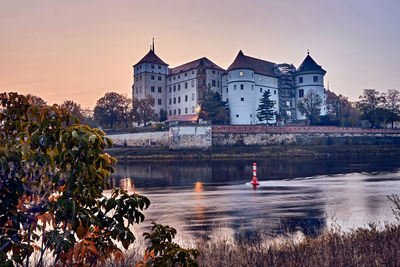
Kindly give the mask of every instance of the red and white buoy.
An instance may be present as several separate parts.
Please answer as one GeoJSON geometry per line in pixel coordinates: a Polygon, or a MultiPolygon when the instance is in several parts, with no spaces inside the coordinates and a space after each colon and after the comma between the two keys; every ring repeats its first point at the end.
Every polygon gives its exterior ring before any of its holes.
{"type": "Polygon", "coordinates": [[[257,166],[256,168],[256,163],[253,163],[253,178],[251,182],[250,183],[250,184],[255,185],[259,185],[259,183],[256,176],[256,172],[257,166]]]}

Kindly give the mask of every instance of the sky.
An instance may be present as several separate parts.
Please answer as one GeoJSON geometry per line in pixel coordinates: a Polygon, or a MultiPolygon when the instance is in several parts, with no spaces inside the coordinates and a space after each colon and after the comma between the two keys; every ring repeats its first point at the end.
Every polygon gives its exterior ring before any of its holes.
{"type": "Polygon", "coordinates": [[[113,91],[131,96],[133,77],[132,65],[138,62],[149,50],[152,38],[155,37],[155,52],[164,61],[173,67],[205,56],[221,67],[227,69],[241,49],[247,55],[278,63],[291,63],[298,67],[309,51],[314,60],[326,70],[325,83],[334,92],[356,100],[364,88],[373,88],[383,92],[390,88],[400,89],[399,67],[400,57],[400,29],[398,15],[400,11],[400,0],[337,0],[333,1],[311,0],[241,0],[155,0],[151,1],[127,0],[71,0],[65,1],[43,0],[0,0],[0,91],[29,93],[40,96],[50,104],[72,99],[85,107],[93,108],[98,100],[107,92],[113,91]]]}

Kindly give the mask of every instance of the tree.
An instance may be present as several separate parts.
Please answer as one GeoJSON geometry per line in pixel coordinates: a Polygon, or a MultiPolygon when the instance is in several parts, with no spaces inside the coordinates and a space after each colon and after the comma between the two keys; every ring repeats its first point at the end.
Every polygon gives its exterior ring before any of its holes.
{"type": "Polygon", "coordinates": [[[383,102],[383,107],[389,111],[391,112],[388,115],[388,119],[391,124],[392,130],[394,127],[394,122],[400,120],[400,93],[398,90],[394,89],[389,89],[388,92],[383,94],[384,101],[383,102]]]}
{"type": "Polygon", "coordinates": [[[361,113],[361,119],[368,120],[372,127],[378,126],[380,122],[381,121],[376,121],[379,116],[378,117],[375,111],[377,108],[382,107],[383,101],[384,103],[384,98],[380,95],[378,91],[374,89],[365,89],[364,88],[363,93],[360,97],[359,95],[359,100],[357,103],[357,107],[361,113]]]}
{"type": "Polygon", "coordinates": [[[132,224],[142,222],[145,216],[140,211],[149,206],[149,201],[146,197],[136,194],[129,195],[124,189],[117,188],[112,191],[111,197],[106,197],[102,191],[108,187],[107,181],[114,170],[112,165],[116,163],[116,159],[104,152],[104,147],[113,145],[101,130],[91,128],[86,125],[74,124],[78,121],[66,109],[56,106],[35,106],[25,96],[14,93],[2,93],[0,98],[3,111],[0,115],[0,162],[1,166],[0,193],[1,200],[0,211],[0,253],[1,265],[10,266],[17,264],[29,266],[29,258],[33,251],[39,251],[38,267],[43,265],[43,256],[46,251],[52,252],[55,261],[49,265],[92,266],[111,258],[118,262],[124,256],[117,243],[127,249],[135,239],[130,227],[132,224]]]}
{"type": "Polygon", "coordinates": [[[85,119],[84,114],[83,116],[81,105],[77,103],[72,100],[65,100],[61,105],[61,107],[67,109],[72,115],[76,117],[83,123],[85,119]]]}
{"type": "Polygon", "coordinates": [[[269,90],[265,90],[267,91],[264,91],[263,96],[261,97],[257,111],[257,117],[260,122],[265,121],[268,125],[268,121],[272,120],[274,117],[274,113],[275,115],[273,108],[274,104],[273,101],[269,100],[271,95],[269,90]]]}
{"type": "Polygon", "coordinates": [[[310,90],[302,99],[298,101],[298,105],[297,107],[300,113],[305,116],[310,125],[313,125],[318,121],[321,110],[322,103],[323,101],[320,95],[314,90],[310,90]]]}
{"type": "Polygon", "coordinates": [[[94,109],[94,117],[100,124],[104,125],[108,124],[112,129],[116,122],[121,122],[125,121],[127,126],[128,120],[130,117],[130,110],[129,106],[131,101],[125,96],[114,92],[108,92],[104,96],[98,100],[94,109]]]}
{"type": "Polygon", "coordinates": [[[229,122],[229,110],[228,103],[222,100],[221,96],[218,92],[214,92],[209,88],[205,91],[203,100],[201,104],[201,109],[199,113],[199,118],[209,121],[213,124],[223,124],[229,122]]]}
{"type": "Polygon", "coordinates": [[[341,95],[341,94],[337,95],[334,93],[328,90],[326,103],[327,107],[327,112],[331,119],[332,120],[337,120],[341,122],[342,125],[343,120],[345,107],[349,104],[348,98],[341,95]]]}
{"type": "Polygon", "coordinates": [[[144,125],[145,127],[146,123],[152,120],[157,120],[156,116],[157,117],[154,111],[155,100],[151,95],[147,95],[145,99],[140,99],[134,98],[133,100],[133,104],[132,113],[134,117],[134,120],[140,125],[142,121],[144,125]]]}
{"type": "Polygon", "coordinates": [[[46,106],[47,104],[47,102],[43,99],[41,97],[30,94],[27,95],[27,100],[32,104],[39,106],[46,106]]]}
{"type": "Polygon", "coordinates": [[[161,109],[159,114],[159,118],[160,122],[163,122],[167,120],[168,114],[167,116],[167,111],[163,109],[161,109]]]}

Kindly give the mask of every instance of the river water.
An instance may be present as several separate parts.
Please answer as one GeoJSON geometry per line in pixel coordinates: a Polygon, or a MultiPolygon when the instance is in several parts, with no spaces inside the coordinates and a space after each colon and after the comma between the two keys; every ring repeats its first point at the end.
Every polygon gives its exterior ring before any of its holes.
{"type": "Polygon", "coordinates": [[[396,222],[391,210],[392,205],[387,196],[393,194],[400,194],[400,159],[364,159],[352,160],[330,159],[294,159],[203,161],[145,162],[118,165],[111,179],[111,186],[120,186],[144,195],[150,199],[152,205],[144,213],[146,217],[145,229],[152,220],[175,227],[181,235],[203,237],[209,237],[215,235],[231,237],[250,236],[254,233],[262,231],[268,234],[291,233],[301,232],[306,235],[316,235],[324,229],[334,226],[346,230],[364,226],[373,221],[381,225],[387,222],[396,222]],[[257,162],[257,175],[260,185],[255,188],[249,184],[252,177],[252,162],[257,162]]]}

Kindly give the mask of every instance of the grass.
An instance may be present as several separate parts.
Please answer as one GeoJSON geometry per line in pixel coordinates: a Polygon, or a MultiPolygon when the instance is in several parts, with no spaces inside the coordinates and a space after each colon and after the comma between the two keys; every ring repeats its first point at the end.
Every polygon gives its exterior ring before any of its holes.
{"type": "MultiPolygon", "coordinates": [[[[274,239],[270,241],[266,241],[262,238],[257,238],[257,241],[245,241],[241,242],[228,240],[211,241],[203,240],[198,241],[194,246],[200,250],[201,254],[198,259],[201,266],[400,266],[400,225],[389,224],[382,228],[372,224],[365,228],[361,228],[348,232],[344,232],[337,229],[329,230],[317,237],[304,237],[300,239],[288,238],[274,239]]],[[[142,259],[144,248],[141,250],[137,248],[127,253],[123,264],[118,266],[134,266],[142,259]]],[[[110,266],[116,266],[110,263],[110,266]]]]}

